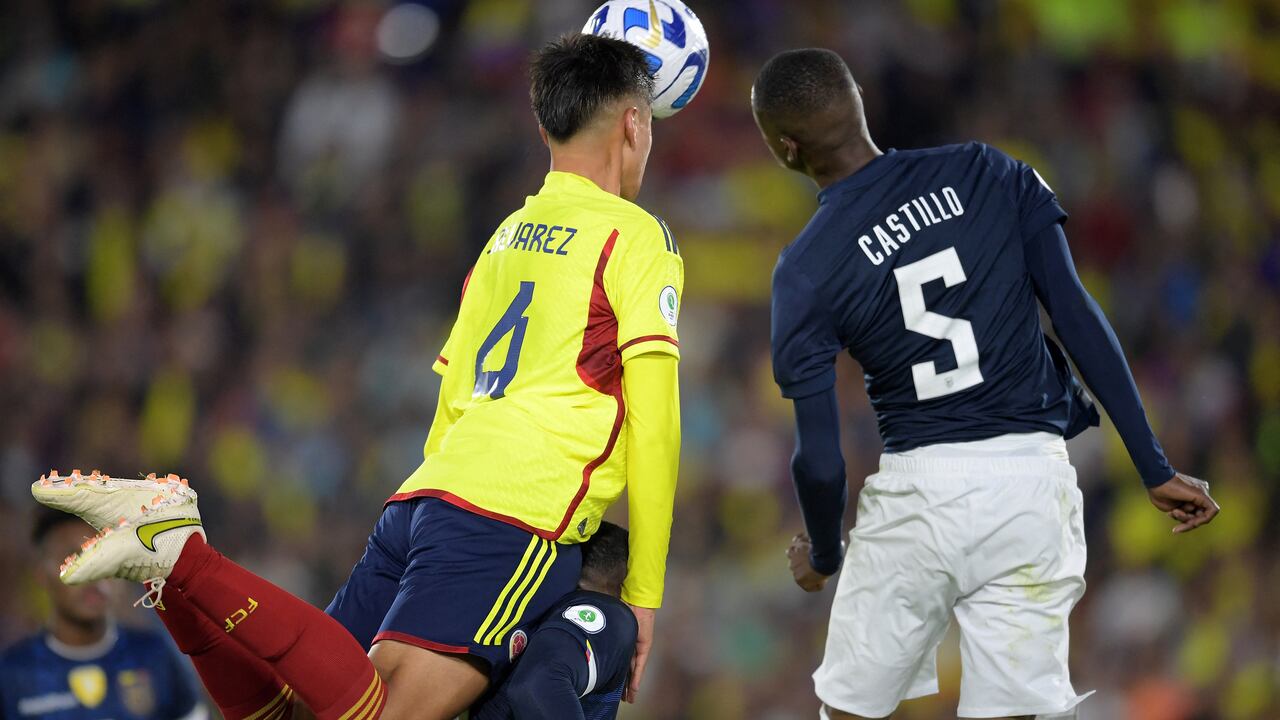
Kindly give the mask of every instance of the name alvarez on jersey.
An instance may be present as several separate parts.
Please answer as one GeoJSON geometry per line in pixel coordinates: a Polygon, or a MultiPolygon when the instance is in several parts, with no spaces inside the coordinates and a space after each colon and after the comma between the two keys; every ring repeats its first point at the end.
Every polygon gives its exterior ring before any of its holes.
{"type": "Polygon", "coordinates": [[[521,222],[514,226],[508,225],[499,229],[489,253],[495,253],[510,249],[518,249],[534,252],[564,256],[569,254],[566,249],[577,233],[577,228],[555,225],[549,226],[543,223],[521,222]],[[556,236],[558,232],[569,233],[562,238],[556,236]]]}

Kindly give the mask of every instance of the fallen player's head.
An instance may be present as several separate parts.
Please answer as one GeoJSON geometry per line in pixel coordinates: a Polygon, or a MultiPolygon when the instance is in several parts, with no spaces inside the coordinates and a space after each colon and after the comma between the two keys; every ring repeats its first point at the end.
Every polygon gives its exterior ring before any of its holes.
{"type": "Polygon", "coordinates": [[[52,610],[56,617],[67,624],[88,629],[105,622],[112,594],[112,585],[103,580],[74,586],[64,584],[59,578],[59,569],[64,558],[79,551],[83,542],[95,534],[94,529],[77,516],[42,507],[35,516],[32,533],[32,542],[36,550],[36,577],[49,596],[52,610]]]}
{"type": "Polygon", "coordinates": [[[859,88],[843,58],[831,51],[819,48],[808,48],[783,52],[773,57],[764,65],[753,84],[751,97],[753,114],[766,143],[783,167],[802,172],[822,164],[822,157],[835,152],[863,136],[869,137],[859,88]]]}
{"type": "Polygon", "coordinates": [[[602,157],[616,156],[622,175],[621,197],[632,199],[638,194],[652,141],[650,104],[654,89],[654,81],[644,52],[630,43],[609,37],[584,34],[569,34],[546,45],[533,55],[530,72],[532,108],[555,161],[557,155],[587,154],[602,157]]]}
{"type": "Polygon", "coordinates": [[[602,521],[600,526],[592,537],[582,547],[582,567],[579,588],[594,591],[614,596],[620,596],[622,585],[627,573],[628,557],[628,530],[607,521],[602,521]]]}

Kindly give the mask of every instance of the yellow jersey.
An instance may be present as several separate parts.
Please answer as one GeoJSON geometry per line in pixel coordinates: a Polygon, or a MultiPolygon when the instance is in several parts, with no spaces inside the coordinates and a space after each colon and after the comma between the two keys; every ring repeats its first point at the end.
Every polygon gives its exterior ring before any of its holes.
{"type": "Polygon", "coordinates": [[[452,420],[442,431],[434,425],[424,448],[424,461],[390,500],[435,496],[471,511],[509,523],[546,539],[577,543],[593,535],[606,508],[618,498],[626,483],[626,411],[622,389],[623,362],[636,354],[659,352],[679,357],[677,319],[683,284],[683,264],[672,235],[661,220],[581,176],[550,171],[541,190],[501,224],[485,246],[465,285],[458,318],[433,368],[442,375],[441,410],[452,420]]]}

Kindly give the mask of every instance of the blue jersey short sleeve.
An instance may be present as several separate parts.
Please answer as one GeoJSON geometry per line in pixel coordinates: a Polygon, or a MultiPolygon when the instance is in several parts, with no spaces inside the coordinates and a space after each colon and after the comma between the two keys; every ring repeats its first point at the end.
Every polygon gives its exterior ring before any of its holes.
{"type": "Polygon", "coordinates": [[[1041,230],[1055,223],[1065,222],[1068,216],[1059,203],[1053,191],[1038,172],[1024,162],[1016,160],[997,149],[983,144],[975,144],[1017,208],[1019,229],[1022,239],[1033,239],[1041,230]]]}
{"type": "Polygon", "coordinates": [[[1025,242],[1037,231],[1067,218],[1052,192],[1030,167],[980,143],[920,150],[890,151],[819,193],[820,206],[808,226],[783,253],[774,275],[772,351],[776,378],[785,396],[796,398],[832,387],[834,356],[844,347],[860,363],[886,451],[899,452],[930,444],[978,440],[1009,433],[1046,432],[1067,435],[1097,421],[1088,400],[1041,328],[1039,307],[1025,261],[1025,242]]]}
{"type": "Polygon", "coordinates": [[[785,398],[801,398],[816,394],[834,386],[835,382],[834,360],[843,347],[837,337],[825,302],[818,297],[816,290],[799,269],[787,263],[784,256],[775,269],[772,283],[771,342],[774,376],[785,398]]]}

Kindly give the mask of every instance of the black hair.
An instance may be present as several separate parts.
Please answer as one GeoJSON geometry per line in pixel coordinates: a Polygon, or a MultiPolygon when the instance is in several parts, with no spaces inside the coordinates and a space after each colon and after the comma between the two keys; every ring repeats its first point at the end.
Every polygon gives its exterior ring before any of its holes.
{"type": "Polygon", "coordinates": [[[631,96],[650,102],[654,88],[654,79],[644,52],[630,43],[610,37],[577,33],[563,36],[538,50],[532,59],[530,72],[532,108],[538,121],[552,139],[562,142],[570,138],[587,124],[603,106],[631,96]]]}
{"type": "Polygon", "coordinates": [[[757,114],[778,121],[785,119],[801,119],[823,111],[836,100],[847,96],[851,88],[856,86],[850,70],[842,58],[833,51],[819,48],[807,48],[782,52],[769,60],[761,69],[753,86],[753,108],[757,114]]]}
{"type": "Polygon", "coordinates": [[[628,531],[620,526],[603,520],[598,529],[582,547],[582,578],[610,588],[620,588],[627,574],[628,556],[628,531]]]}
{"type": "Polygon", "coordinates": [[[41,507],[34,516],[31,538],[33,545],[39,546],[53,530],[64,523],[74,523],[88,527],[81,519],[74,515],[44,507],[41,507]]]}

